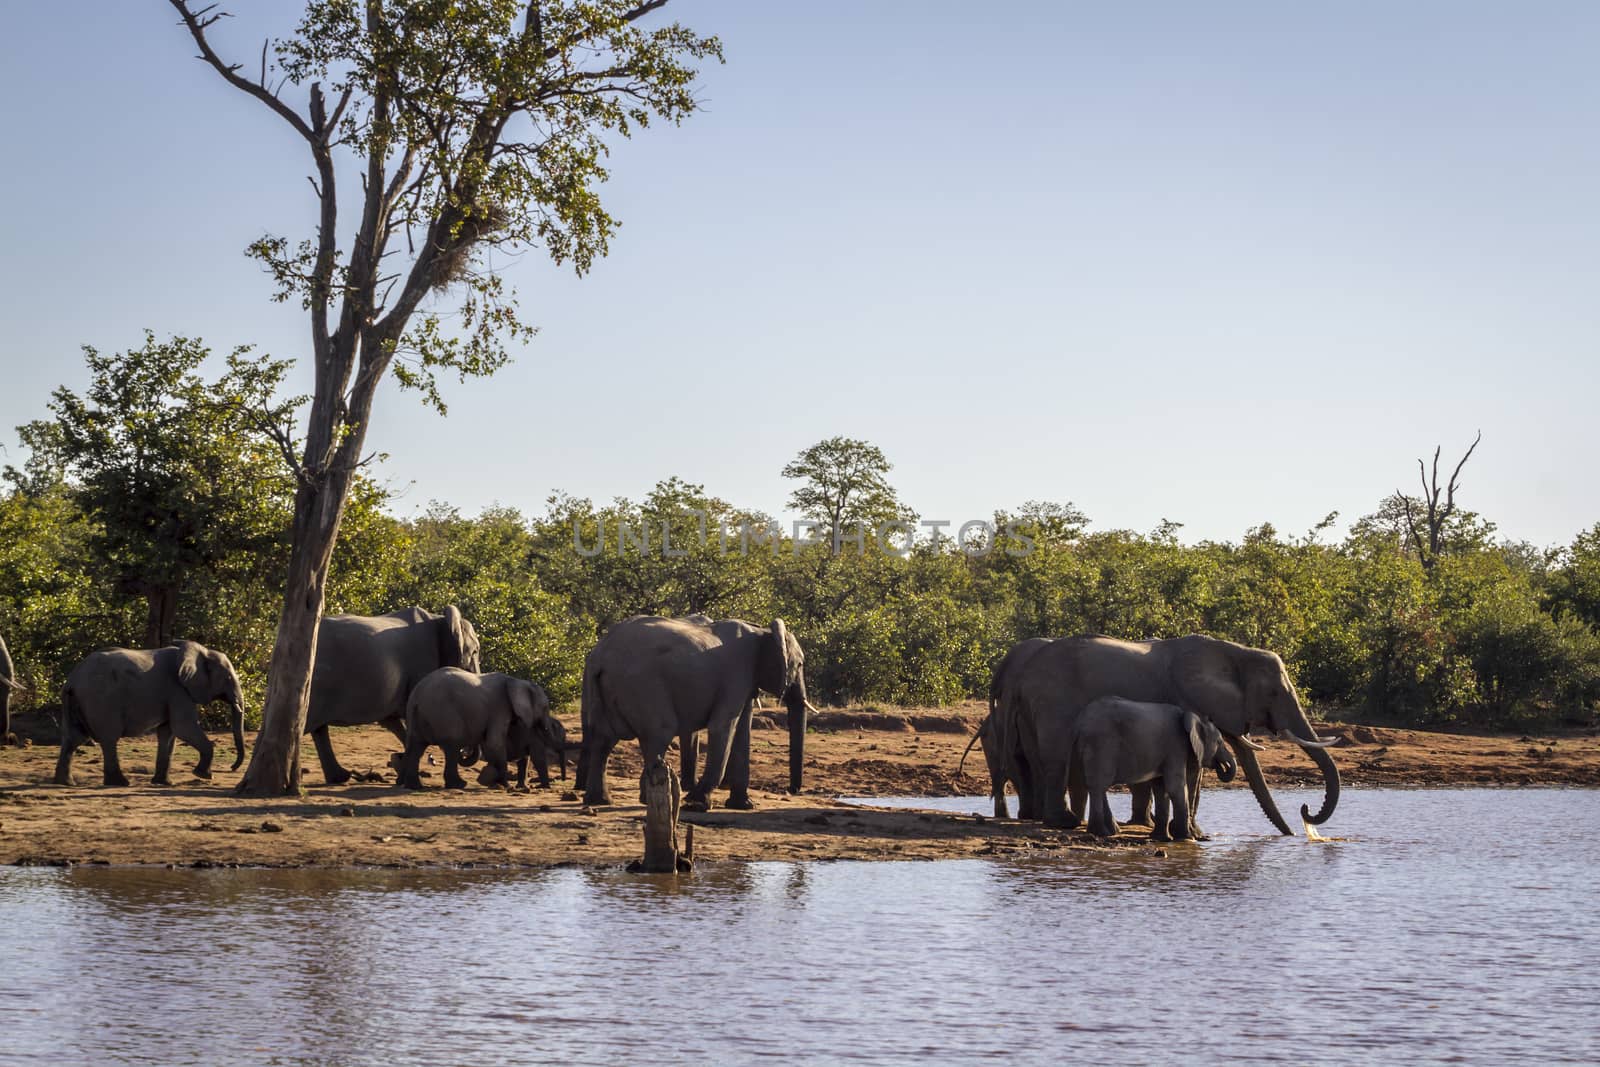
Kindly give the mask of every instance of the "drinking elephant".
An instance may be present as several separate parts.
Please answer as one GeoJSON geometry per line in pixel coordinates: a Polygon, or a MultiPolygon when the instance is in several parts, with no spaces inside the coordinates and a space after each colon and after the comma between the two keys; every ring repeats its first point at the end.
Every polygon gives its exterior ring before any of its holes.
{"type": "Polygon", "coordinates": [[[1015,747],[1031,762],[1036,781],[1036,799],[1042,818],[1051,825],[1076,826],[1085,808],[1082,781],[1068,781],[1066,736],[1086,706],[1103,695],[1183,706],[1215,724],[1232,748],[1262,811],[1283,835],[1291,832],[1270,795],[1252,749],[1242,739],[1254,729],[1267,729],[1302,746],[1323,772],[1324,802],[1315,815],[1302,805],[1302,818],[1315,825],[1325,822],[1335,810],[1339,795],[1338,771],[1325,749],[1336,742],[1319,740],[1302,708],[1282,662],[1274,653],[1204,636],[1192,635],[1181,638],[1132,642],[1097,636],[1062,638],[1041,648],[1023,664],[997,715],[1002,752],[1015,747]],[[1063,799],[1069,785],[1072,791],[1070,807],[1063,799]]]}
{"type": "Polygon", "coordinates": [[[16,686],[14,665],[3,638],[0,636],[0,745],[16,743],[16,738],[11,729],[10,707],[11,691],[16,686]]]}
{"type": "Polygon", "coordinates": [[[752,702],[759,689],[775,694],[784,704],[788,713],[790,792],[798,792],[802,785],[807,710],[802,648],[780,619],[764,629],[739,620],[714,621],[702,616],[674,619],[637,615],[613,625],[586,657],[582,691],[582,753],[579,774],[589,805],[610,803],[604,775],[611,752],[619,741],[638,738],[645,767],[664,756],[673,739],[705,728],[709,734],[704,774],[692,787],[686,782],[685,811],[709,810],[711,793],[727,776],[730,808],[751,809],[749,754],[752,702]]]}
{"type": "Polygon", "coordinates": [[[1088,832],[1105,838],[1117,834],[1118,827],[1109,810],[1106,794],[1111,785],[1152,783],[1155,787],[1155,823],[1151,838],[1157,841],[1203,836],[1193,822],[1198,807],[1201,769],[1211,767],[1222,781],[1232,781],[1237,767],[1222,745],[1222,736],[1214,724],[1176,705],[1130,701],[1119,697],[1103,697],[1088,704],[1067,734],[1069,773],[1078,773],[1088,792],[1088,832]]]}
{"type": "Polygon", "coordinates": [[[416,684],[440,667],[457,667],[476,674],[480,669],[478,637],[472,625],[453,604],[440,615],[415,607],[376,617],[341,615],[325,617],[320,624],[306,729],[312,736],[326,783],[334,785],[348,781],[352,774],[338,763],[330,743],[328,727],[381,723],[405,744],[407,702],[416,684]]]}
{"type": "Polygon", "coordinates": [[[168,647],[152,650],[107,649],[91,653],[70,672],[63,691],[60,753],[53,780],[60,784],[72,785],[71,762],[76,749],[90,739],[101,746],[104,785],[126,786],[128,782],[120,767],[116,746],[120,738],[157,732],[158,748],[152,785],[170,785],[168,774],[175,736],[194,747],[201,756],[193,772],[198,778],[209,778],[214,746],[199,722],[199,707],[214,700],[226,700],[231,706],[236,759],[231,769],[236,771],[244,759],[242,692],[229,657],[192,641],[179,641],[168,647]]]}
{"type": "Polygon", "coordinates": [[[980,745],[990,777],[995,819],[1009,818],[1005,790],[1006,782],[1011,781],[1018,796],[1018,819],[1033,819],[1038,817],[1034,807],[1034,788],[1027,760],[1020,752],[1002,753],[997,735],[996,713],[1022,664],[1041,648],[1051,642],[1051,638],[1030,638],[1014,644],[993,672],[989,693],[989,711],[964,752],[958,770],[958,776],[973,743],[980,745]]]}
{"type": "Polygon", "coordinates": [[[444,787],[461,790],[466,784],[457,771],[463,749],[480,751],[485,764],[477,779],[484,785],[506,784],[508,758],[526,758],[535,746],[560,749],[561,742],[545,691],[533,683],[501,673],[480,674],[448,666],[429,674],[415,686],[407,701],[406,723],[407,743],[399,764],[399,785],[409,788],[422,788],[419,764],[422,753],[431,745],[438,745],[445,755],[444,787]]]}

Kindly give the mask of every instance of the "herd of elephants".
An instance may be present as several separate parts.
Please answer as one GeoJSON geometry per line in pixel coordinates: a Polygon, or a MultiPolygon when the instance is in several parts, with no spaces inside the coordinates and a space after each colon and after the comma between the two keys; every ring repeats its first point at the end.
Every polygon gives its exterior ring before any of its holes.
{"type": "MultiPolygon", "coordinates": [[[[352,778],[333,753],[329,727],[382,723],[405,747],[394,759],[400,788],[421,788],[420,758],[433,745],[443,750],[445,787],[465,788],[458,767],[482,760],[481,785],[509,784],[509,761],[517,760],[519,787],[525,786],[529,760],[546,786],[550,759],[578,750],[578,780],[589,805],[609,804],[606,765],[617,743],[637,738],[647,769],[679,740],[685,810],[708,810],[714,788],[727,787],[726,807],[750,809],[750,730],[758,692],[775,694],[785,707],[789,737],[789,790],[801,790],[808,711],[802,645],[780,619],[763,628],[740,620],[635,616],[612,625],[585,658],[581,700],[581,743],[570,745],[543,689],[529,680],[480,671],[479,637],[470,622],[452,605],[439,615],[416,607],[382,616],[328,616],[321,622],[307,721],[326,783],[341,784],[352,778]],[[706,764],[697,776],[699,731],[707,734],[706,764]]],[[[1010,650],[993,672],[987,715],[974,738],[987,762],[997,817],[1007,818],[1006,787],[1016,791],[1019,818],[1112,836],[1118,828],[1107,807],[1106,790],[1119,783],[1133,789],[1133,821],[1152,826],[1155,839],[1202,837],[1195,821],[1201,769],[1209,767],[1225,782],[1241,768],[1263,812],[1282,834],[1291,833],[1263,779],[1251,734],[1259,730],[1300,744],[1323,772],[1324,800],[1316,814],[1301,806],[1302,820],[1319,825],[1332,815],[1339,797],[1339,773],[1303,709],[1278,655],[1203,635],[1137,642],[1085,635],[1024,640],[1010,650]]],[[[128,785],[116,755],[119,738],[156,733],[158,744],[153,783],[167,785],[174,739],[185,741],[200,753],[194,775],[209,778],[214,746],[199,721],[199,708],[218,699],[231,705],[236,770],[244,761],[243,692],[228,656],[191,640],[152,650],[102,649],[91,653],[70,672],[63,690],[56,782],[70,786],[73,754],[90,741],[101,747],[105,785],[128,785]]],[[[0,736],[9,737],[13,665],[0,640],[0,736]]]]}

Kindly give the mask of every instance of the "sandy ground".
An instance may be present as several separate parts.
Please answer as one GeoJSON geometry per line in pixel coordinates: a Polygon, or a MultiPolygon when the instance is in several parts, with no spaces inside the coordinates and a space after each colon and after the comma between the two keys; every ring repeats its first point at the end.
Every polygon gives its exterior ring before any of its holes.
{"type": "MultiPolygon", "coordinates": [[[[49,723],[21,717],[18,730],[32,737],[32,747],[0,749],[0,864],[143,864],[193,866],[533,866],[622,864],[642,853],[642,806],[637,803],[638,755],[634,744],[620,745],[610,767],[614,805],[597,811],[583,807],[568,781],[520,793],[471,785],[462,793],[439,788],[441,768],[424,766],[426,790],[396,790],[387,763],[394,739],[378,727],[334,731],[334,745],[346,767],[383,779],[324,787],[308,740],[303,758],[309,784],[302,798],[244,801],[233,796],[232,745],[226,735],[216,733],[218,769],[210,782],[190,777],[195,754],[179,744],[169,788],[148,785],[154,758],[154,738],[123,740],[120,756],[131,787],[102,787],[98,750],[85,748],[74,765],[77,787],[50,784],[56,752],[49,723]]],[[[696,860],[930,859],[1083,848],[1182,849],[1194,845],[1156,845],[1137,827],[1104,846],[1083,834],[1046,830],[1038,825],[921,811],[875,811],[839,804],[838,796],[971,796],[988,790],[981,757],[975,749],[959,779],[956,763],[984,707],[974,704],[939,711],[826,713],[808,740],[806,791],[787,797],[787,733],[759,728],[752,741],[754,811],[691,814],[696,860]]],[[[1531,736],[1479,736],[1329,724],[1321,731],[1344,739],[1333,751],[1347,786],[1600,784],[1600,737],[1592,732],[1531,736]]],[[[1272,783],[1315,786],[1317,770],[1296,748],[1271,742],[1261,760],[1272,783]]]]}

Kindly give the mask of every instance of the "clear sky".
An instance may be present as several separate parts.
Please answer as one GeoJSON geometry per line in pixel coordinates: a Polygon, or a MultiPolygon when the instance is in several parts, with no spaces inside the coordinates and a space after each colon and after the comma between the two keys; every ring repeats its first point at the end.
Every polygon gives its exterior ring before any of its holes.
{"type": "MultiPolygon", "coordinates": [[[[439,498],[471,512],[496,501],[537,513],[552,489],[608,500],[677,474],[741,505],[786,514],[781,466],[805,445],[838,433],[871,439],[897,464],[891,481],[923,516],[963,521],[1034,498],[1076,502],[1101,529],[1182,521],[1184,539],[1233,539],[1262,520],[1299,533],[1336,508],[1348,522],[1415,481],[1415,459],[1441,442],[1452,459],[1483,429],[1460,499],[1514,538],[1559,544],[1600,519],[1600,435],[1600,3],[1118,3],[673,0],[662,14],[723,37],[728,63],[704,71],[705,111],[680,128],[653,129],[615,152],[606,202],[624,222],[607,260],[581,281],[532,255],[503,264],[542,334],[493,380],[447,384],[448,419],[389,386],[369,438],[406,514],[439,498]]],[[[263,231],[309,236],[313,210],[304,150],[285,125],[207,70],[162,0],[8,5],[0,53],[6,132],[0,270],[0,459],[21,459],[12,426],[41,415],[50,389],[86,379],[77,346],[136,347],[145,328],[303,357],[307,330],[298,307],[269,303],[270,283],[241,249],[263,231]]],[[[292,26],[297,3],[229,0],[238,15],[218,43],[250,63],[265,33],[292,26]]]]}

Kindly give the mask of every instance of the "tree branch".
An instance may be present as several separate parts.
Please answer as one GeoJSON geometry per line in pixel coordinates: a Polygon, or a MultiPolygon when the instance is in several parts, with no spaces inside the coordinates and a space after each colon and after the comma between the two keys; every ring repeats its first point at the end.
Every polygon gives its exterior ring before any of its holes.
{"type": "Polygon", "coordinates": [[[196,11],[191,11],[187,0],[170,0],[201,51],[200,57],[207,62],[228,82],[240,90],[258,99],[283,118],[308,141],[315,141],[312,129],[300,115],[276,97],[264,82],[254,83],[238,75],[241,64],[226,64],[211,46],[206,36],[206,30],[222,18],[227,16],[227,12],[209,13],[215,10],[215,5],[196,11]]]}

